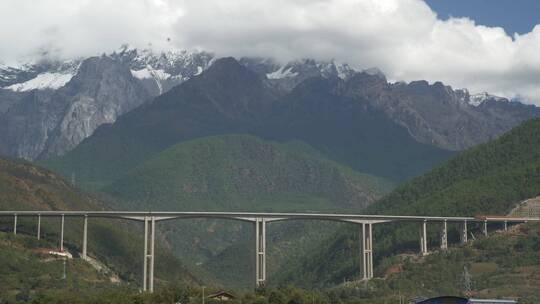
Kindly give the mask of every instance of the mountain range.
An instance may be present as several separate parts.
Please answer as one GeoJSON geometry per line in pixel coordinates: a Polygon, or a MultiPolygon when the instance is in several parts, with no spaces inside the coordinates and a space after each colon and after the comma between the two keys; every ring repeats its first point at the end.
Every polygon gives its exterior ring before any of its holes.
{"type": "MultiPolygon", "coordinates": [[[[97,57],[83,58],[67,61],[44,59],[14,67],[0,66],[0,126],[3,131],[0,137],[0,154],[29,159],[42,159],[65,154],[94,132],[101,125],[114,123],[120,116],[146,103],[176,86],[204,72],[218,59],[212,53],[199,51],[191,52],[181,51],[156,52],[149,49],[139,50],[125,45],[115,52],[97,57]]],[[[496,137],[525,119],[537,116],[539,112],[537,108],[484,93],[471,96],[467,90],[455,90],[440,83],[428,84],[425,80],[408,83],[388,83],[380,71],[373,68],[358,72],[346,64],[305,59],[282,64],[267,58],[239,58],[238,63],[256,74],[276,95],[290,94],[298,85],[311,78],[340,79],[355,86],[349,97],[367,99],[371,106],[395,123],[405,128],[416,141],[448,150],[461,150],[496,137]]]]}

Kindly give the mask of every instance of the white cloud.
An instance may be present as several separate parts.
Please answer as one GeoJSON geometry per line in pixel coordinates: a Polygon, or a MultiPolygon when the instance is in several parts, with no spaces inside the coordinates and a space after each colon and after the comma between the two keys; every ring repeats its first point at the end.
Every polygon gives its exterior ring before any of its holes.
{"type": "Polygon", "coordinates": [[[153,43],[160,47],[165,47],[166,39],[171,34],[172,26],[181,13],[178,9],[173,8],[164,0],[41,0],[37,1],[25,0],[1,0],[0,6],[0,60],[8,63],[33,58],[44,52],[48,52],[50,56],[65,58],[93,55],[118,49],[122,43],[129,43],[139,47],[146,47],[149,43],[153,43]]]}
{"type": "Polygon", "coordinates": [[[144,47],[148,42],[159,48],[167,47],[166,38],[171,37],[171,44],[180,48],[198,48],[214,51],[221,55],[274,57],[283,61],[297,58],[334,59],[347,62],[358,68],[379,67],[390,79],[408,81],[417,79],[440,80],[455,87],[467,87],[473,92],[485,91],[509,97],[521,96],[540,105],[540,55],[540,26],[535,27],[530,33],[509,37],[503,29],[475,25],[474,21],[464,18],[441,21],[422,0],[180,0],[125,0],[105,1],[45,0],[35,1],[3,0],[0,5],[0,31],[0,58],[11,59],[22,55],[31,56],[38,48],[47,48],[64,57],[93,54],[114,49],[125,42],[144,47]]]}

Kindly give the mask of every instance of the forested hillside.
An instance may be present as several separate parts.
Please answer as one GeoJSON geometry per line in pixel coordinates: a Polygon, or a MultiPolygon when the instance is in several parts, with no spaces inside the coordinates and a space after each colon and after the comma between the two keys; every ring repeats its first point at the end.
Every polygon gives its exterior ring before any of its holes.
{"type": "MultiPolygon", "coordinates": [[[[46,292],[63,290],[68,291],[90,292],[92,290],[99,291],[116,288],[120,286],[130,286],[125,282],[120,281],[114,272],[98,270],[89,263],[79,258],[65,260],[65,273],[64,269],[64,258],[51,255],[47,252],[57,249],[57,242],[50,240],[39,241],[32,235],[22,234],[14,235],[10,232],[0,232],[0,283],[0,303],[13,303],[17,301],[30,301],[38,295],[46,292]]],[[[136,286],[132,286],[131,290],[136,290],[136,286]]]]}
{"type": "MultiPolygon", "coordinates": [[[[380,201],[368,208],[367,212],[377,214],[416,214],[470,216],[481,214],[507,214],[519,201],[540,195],[540,119],[535,119],[524,123],[498,139],[463,152],[437,168],[400,186],[380,201]]],[[[358,236],[355,227],[348,226],[326,240],[314,251],[316,253],[287,266],[281,275],[274,280],[284,282],[294,282],[300,284],[328,284],[337,283],[346,278],[352,279],[358,275],[357,248],[358,236]]],[[[380,262],[382,258],[405,251],[418,251],[418,232],[419,228],[417,224],[398,224],[376,227],[374,234],[374,248],[376,263],[380,262]]],[[[430,246],[438,246],[438,225],[428,226],[430,246]]],[[[456,227],[450,226],[450,241],[457,241],[456,227]]]]}
{"type": "MultiPolygon", "coordinates": [[[[100,201],[76,189],[63,179],[49,171],[35,166],[27,162],[0,158],[0,209],[5,210],[104,210],[104,205],[100,201]]],[[[13,233],[13,217],[1,217],[0,222],[0,230],[3,231],[0,252],[6,259],[2,258],[3,267],[13,267],[21,270],[11,282],[3,287],[17,289],[9,293],[15,294],[26,288],[26,293],[45,288],[70,288],[85,285],[77,280],[84,276],[74,277],[71,284],[64,286],[36,278],[59,266],[28,267],[30,265],[38,265],[40,258],[33,252],[21,253],[23,248],[40,251],[58,250],[60,237],[60,218],[42,218],[41,232],[42,240],[35,240],[37,225],[36,217],[18,217],[17,237],[5,238],[13,233]],[[14,264],[9,264],[9,256],[21,255],[13,260],[14,264]],[[20,261],[23,256],[27,256],[28,266],[20,261]]],[[[141,280],[143,257],[143,240],[136,231],[143,228],[129,222],[89,218],[88,237],[88,254],[112,269],[123,283],[138,288],[141,280]]],[[[158,256],[156,260],[156,274],[160,279],[195,281],[195,279],[169,251],[158,244],[158,256]]],[[[65,248],[77,258],[81,251],[83,218],[66,218],[65,227],[65,248]]],[[[90,267],[78,259],[72,264],[82,271],[89,271],[90,267]]]]}
{"type": "MultiPolygon", "coordinates": [[[[386,193],[392,184],[385,180],[357,172],[326,158],[313,148],[301,142],[282,143],[267,141],[248,135],[223,135],[191,140],[173,146],[153,157],[104,189],[111,196],[117,200],[120,208],[140,210],[201,211],[269,211],[281,212],[288,211],[332,212],[336,210],[360,211],[386,193]]],[[[182,259],[201,265],[214,275],[222,278],[222,284],[246,287],[252,284],[252,263],[246,262],[252,259],[252,226],[245,223],[220,220],[181,220],[160,224],[160,230],[165,232],[167,240],[182,259]],[[238,247],[234,249],[226,248],[236,242],[238,247]],[[238,271],[231,272],[231,267],[238,271]]],[[[269,227],[269,241],[280,257],[272,261],[278,265],[292,256],[300,254],[305,249],[303,244],[311,242],[328,233],[334,226],[309,223],[277,223],[269,227]],[[305,232],[299,235],[298,230],[305,232]]]]}
{"type": "Polygon", "coordinates": [[[361,210],[380,198],[384,192],[391,184],[382,179],[360,173],[325,158],[313,148],[300,142],[281,143],[266,141],[247,135],[228,135],[202,138],[178,144],[153,157],[104,189],[109,194],[128,203],[134,204],[131,208],[140,209],[196,211],[200,210],[211,211],[237,211],[273,210],[277,211],[330,210],[341,208],[352,210],[361,210]]]}

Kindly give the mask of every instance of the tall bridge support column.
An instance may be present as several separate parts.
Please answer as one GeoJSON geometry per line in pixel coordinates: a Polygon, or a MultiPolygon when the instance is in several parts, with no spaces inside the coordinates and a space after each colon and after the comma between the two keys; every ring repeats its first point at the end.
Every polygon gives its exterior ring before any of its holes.
{"type": "Polygon", "coordinates": [[[373,278],[373,265],[372,242],[372,223],[362,223],[360,229],[360,245],[361,257],[360,266],[363,280],[368,280],[373,278]]]}
{"type": "Polygon", "coordinates": [[[39,213],[38,217],[37,230],[37,239],[40,240],[41,232],[41,216],[39,213]]]}
{"type": "Polygon", "coordinates": [[[14,225],[13,232],[15,236],[17,233],[17,222],[18,218],[17,214],[14,214],[14,225]]]}
{"type": "Polygon", "coordinates": [[[144,226],[144,253],[143,286],[143,291],[148,291],[152,293],[154,290],[154,265],[155,231],[155,217],[144,217],[144,226]]]}
{"type": "Polygon", "coordinates": [[[154,271],[155,251],[155,219],[156,218],[152,217],[151,222],[151,228],[150,249],[150,253],[149,282],[149,286],[150,292],[154,292],[154,271]]]}
{"type": "Polygon", "coordinates": [[[507,231],[508,229],[508,223],[505,219],[504,224],[504,231],[507,231]]]}
{"type": "Polygon", "coordinates": [[[65,217],[63,213],[61,216],[61,226],[60,243],[60,251],[63,252],[64,250],[64,227],[65,217]]]}
{"type": "Polygon", "coordinates": [[[266,220],[263,218],[255,218],[255,228],[256,258],[255,273],[256,279],[255,283],[257,287],[264,287],[266,282],[266,237],[265,228],[266,220]]]}
{"type": "Polygon", "coordinates": [[[88,217],[86,214],[84,217],[83,231],[83,235],[82,254],[82,259],[86,260],[87,258],[87,237],[88,221],[88,217]]]}
{"type": "Polygon", "coordinates": [[[484,236],[486,236],[487,238],[488,234],[487,220],[484,220],[483,225],[483,232],[484,236]]]}
{"type": "Polygon", "coordinates": [[[422,223],[420,234],[420,254],[423,255],[427,255],[428,251],[427,240],[427,222],[425,219],[422,223]]]}
{"type": "Polygon", "coordinates": [[[441,243],[440,247],[443,251],[444,250],[448,249],[448,239],[447,226],[447,222],[445,219],[443,222],[443,226],[441,232],[441,243]]]}
{"type": "Polygon", "coordinates": [[[143,270],[143,291],[147,291],[147,284],[148,258],[148,219],[146,216],[144,219],[144,241],[143,270]]]}
{"type": "Polygon", "coordinates": [[[461,243],[464,244],[468,242],[468,236],[467,221],[464,221],[462,224],[462,230],[460,236],[461,243]]]}

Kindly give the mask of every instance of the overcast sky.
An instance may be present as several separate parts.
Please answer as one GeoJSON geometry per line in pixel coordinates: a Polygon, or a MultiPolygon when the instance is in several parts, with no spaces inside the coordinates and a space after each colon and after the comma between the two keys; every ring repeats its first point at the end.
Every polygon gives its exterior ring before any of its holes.
{"type": "Polygon", "coordinates": [[[452,17],[451,11],[441,12],[440,17],[422,0],[170,0],[1,0],[0,5],[0,60],[7,64],[35,58],[44,52],[63,58],[93,55],[118,49],[121,44],[128,43],[138,47],[152,46],[157,49],[177,48],[202,49],[215,52],[220,56],[255,56],[272,57],[284,61],[300,58],[331,59],[348,63],[357,68],[379,67],[392,81],[426,79],[432,82],[439,80],[456,88],[467,87],[472,93],[484,91],[508,97],[520,96],[540,106],[540,24],[510,35],[496,24],[479,25],[470,17],[452,17]]]}

